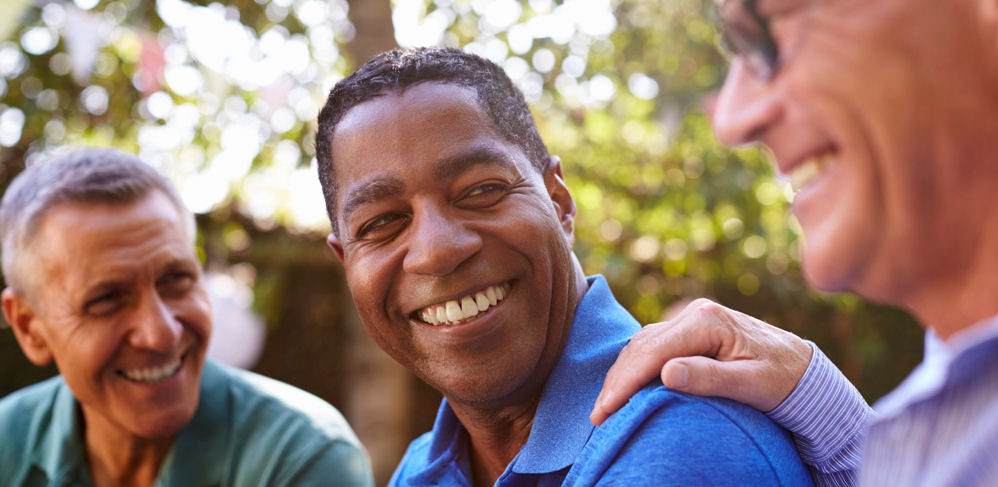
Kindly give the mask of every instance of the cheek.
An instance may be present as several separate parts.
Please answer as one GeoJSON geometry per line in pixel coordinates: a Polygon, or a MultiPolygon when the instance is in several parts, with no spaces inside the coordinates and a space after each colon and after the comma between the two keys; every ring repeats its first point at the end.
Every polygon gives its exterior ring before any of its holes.
{"type": "Polygon", "coordinates": [[[107,324],[107,331],[99,332],[93,329],[61,337],[52,348],[53,356],[60,373],[66,377],[67,382],[73,381],[74,388],[100,381],[99,377],[114,370],[109,369],[116,352],[120,347],[123,338],[117,335],[116,328],[111,324],[107,324]]]}
{"type": "Polygon", "coordinates": [[[376,308],[372,303],[379,300],[382,293],[378,292],[378,284],[381,279],[378,274],[377,268],[370,265],[363,259],[350,259],[347,261],[346,280],[354,303],[359,313],[363,316],[370,313],[376,308]]]}
{"type": "Polygon", "coordinates": [[[212,308],[206,291],[202,290],[201,292],[196,294],[194,298],[183,304],[182,314],[188,318],[187,322],[191,323],[195,333],[199,334],[206,340],[211,333],[212,329],[212,308]]]}
{"type": "Polygon", "coordinates": [[[346,279],[353,303],[362,323],[368,334],[379,346],[387,351],[391,348],[391,343],[386,340],[384,329],[388,328],[384,304],[387,297],[389,285],[387,272],[379,271],[380,267],[373,264],[373,258],[349,256],[345,261],[346,273],[346,279]]]}

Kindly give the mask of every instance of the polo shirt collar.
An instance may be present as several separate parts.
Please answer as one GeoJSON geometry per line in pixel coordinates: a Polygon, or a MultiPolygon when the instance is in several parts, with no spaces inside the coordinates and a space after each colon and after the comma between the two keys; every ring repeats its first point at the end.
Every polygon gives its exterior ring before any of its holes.
{"type": "MultiPolygon", "coordinates": [[[[589,419],[589,415],[601,388],[604,377],[615,360],[620,349],[640,327],[631,315],[615,300],[604,276],[587,277],[589,289],[576,309],[571,330],[563,351],[545,386],[533,420],[529,439],[511,463],[509,469],[518,474],[535,474],[559,471],[573,464],[588,440],[594,428],[589,419]]],[[[433,426],[428,458],[433,459],[413,480],[417,484],[434,483],[432,477],[451,474],[446,472],[446,464],[456,463],[466,471],[470,471],[467,462],[467,434],[444,398],[433,426]]]]}
{"type": "Polygon", "coordinates": [[[594,428],[589,417],[606,375],[622,347],[641,326],[615,299],[604,277],[598,275],[587,278],[589,289],[576,309],[569,337],[561,356],[550,376],[544,389],[532,424],[530,437],[510,466],[514,472],[529,474],[553,472],[571,466],[587,442],[594,428]]]}
{"type": "MultiPolygon", "coordinates": [[[[220,485],[223,478],[224,452],[228,451],[227,444],[229,440],[229,422],[217,412],[231,410],[223,371],[214,363],[206,361],[202,374],[198,408],[190,423],[179,432],[161,467],[156,485],[220,485]]],[[[52,485],[90,485],[89,472],[84,461],[84,440],[82,436],[82,423],[78,403],[67,385],[61,381],[54,398],[53,418],[50,430],[41,437],[39,447],[33,450],[32,462],[44,471],[52,485]],[[67,431],[71,433],[65,436],[56,433],[67,431]]]]}

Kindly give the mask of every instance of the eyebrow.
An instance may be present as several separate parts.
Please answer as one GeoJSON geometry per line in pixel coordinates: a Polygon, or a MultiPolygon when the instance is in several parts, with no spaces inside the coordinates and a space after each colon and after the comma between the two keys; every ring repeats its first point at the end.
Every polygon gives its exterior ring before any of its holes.
{"type": "Polygon", "coordinates": [[[343,208],[344,222],[349,222],[350,216],[352,212],[362,205],[402,193],[405,188],[405,184],[398,178],[394,176],[384,175],[378,175],[355,188],[348,194],[346,203],[343,208]]]}
{"type": "Polygon", "coordinates": [[[459,153],[440,160],[434,165],[433,174],[435,178],[440,179],[452,178],[466,171],[475,166],[483,164],[514,167],[515,163],[507,152],[500,151],[489,145],[479,145],[464,150],[459,153]]]}

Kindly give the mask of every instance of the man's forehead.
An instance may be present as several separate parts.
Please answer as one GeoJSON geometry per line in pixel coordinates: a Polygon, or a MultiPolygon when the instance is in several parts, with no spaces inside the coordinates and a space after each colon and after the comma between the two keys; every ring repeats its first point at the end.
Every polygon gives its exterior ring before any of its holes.
{"type": "Polygon", "coordinates": [[[337,124],[333,132],[331,143],[334,151],[338,149],[338,135],[362,133],[366,129],[407,120],[416,115],[427,117],[444,114],[459,106],[470,108],[480,116],[487,117],[477,98],[477,92],[472,88],[452,83],[429,81],[409,86],[399,90],[393,88],[384,90],[372,98],[357,104],[348,110],[337,124]]]}
{"type": "Polygon", "coordinates": [[[330,142],[333,156],[338,191],[351,192],[350,186],[364,184],[378,172],[391,173],[403,170],[403,162],[407,165],[417,157],[432,159],[434,176],[441,177],[451,175],[468,164],[488,161],[514,164],[509,152],[523,152],[519,147],[505,139],[496,128],[491,118],[481,106],[473,89],[450,83],[426,82],[411,86],[401,93],[391,91],[352,107],[337,125],[330,142]]]}
{"type": "Polygon", "coordinates": [[[36,243],[30,247],[37,249],[48,248],[48,243],[58,243],[64,251],[74,253],[98,252],[115,249],[146,248],[151,250],[170,245],[184,243],[184,248],[191,247],[184,213],[161,191],[153,191],[132,201],[124,202],[88,202],[70,201],[58,203],[47,209],[40,219],[32,240],[36,243]],[[71,232],[75,238],[66,239],[66,232],[71,232]]]}

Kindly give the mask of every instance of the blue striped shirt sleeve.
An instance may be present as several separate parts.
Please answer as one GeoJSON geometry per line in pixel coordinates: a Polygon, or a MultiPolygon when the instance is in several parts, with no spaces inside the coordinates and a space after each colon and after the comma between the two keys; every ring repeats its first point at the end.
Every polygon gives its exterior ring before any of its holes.
{"type": "Polygon", "coordinates": [[[857,471],[861,459],[863,440],[867,427],[875,414],[856,389],[813,342],[807,341],[813,352],[812,359],[804,375],[789,396],[778,406],[766,414],[775,422],[791,432],[802,459],[809,466],[816,485],[821,486],[852,486],[857,484],[857,471]]]}

